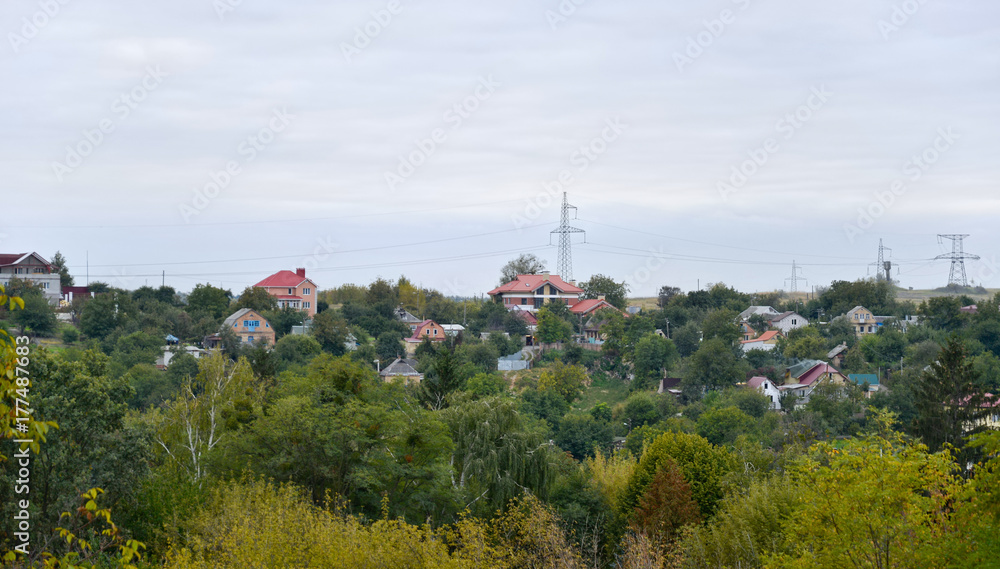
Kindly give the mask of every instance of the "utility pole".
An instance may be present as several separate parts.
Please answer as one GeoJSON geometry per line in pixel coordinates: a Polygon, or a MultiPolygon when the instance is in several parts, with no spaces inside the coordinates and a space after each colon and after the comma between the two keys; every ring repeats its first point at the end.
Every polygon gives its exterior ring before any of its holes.
{"type": "Polygon", "coordinates": [[[561,209],[560,226],[549,233],[559,235],[558,254],[557,268],[559,275],[566,282],[573,281],[571,243],[571,233],[586,233],[581,229],[569,226],[569,210],[572,209],[575,215],[577,208],[569,204],[567,200],[567,193],[563,191],[563,198],[561,209]]]}
{"type": "Polygon", "coordinates": [[[968,286],[964,261],[966,259],[980,260],[978,255],[964,253],[963,248],[963,239],[970,234],[938,234],[938,242],[942,244],[942,239],[947,239],[952,240],[952,253],[939,255],[933,260],[945,259],[950,260],[951,264],[949,276],[949,285],[955,284],[964,287],[968,286]]]}

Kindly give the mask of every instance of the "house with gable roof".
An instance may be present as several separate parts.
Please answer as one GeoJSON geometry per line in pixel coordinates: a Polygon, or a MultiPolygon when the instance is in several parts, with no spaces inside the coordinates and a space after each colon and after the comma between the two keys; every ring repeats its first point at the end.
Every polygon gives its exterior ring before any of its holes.
{"type": "Polygon", "coordinates": [[[524,275],[519,275],[513,280],[497,287],[488,293],[495,301],[501,303],[508,309],[518,308],[532,312],[536,311],[548,302],[562,302],[571,308],[580,302],[580,297],[584,291],[572,283],[565,282],[557,275],[552,275],[546,271],[540,274],[524,275]]]}
{"type": "Polygon", "coordinates": [[[425,320],[416,326],[412,336],[404,339],[406,354],[410,357],[414,356],[417,347],[426,339],[432,342],[443,342],[447,335],[445,329],[440,325],[431,320],[425,320]]]}
{"type": "Polygon", "coordinates": [[[806,326],[810,323],[808,320],[799,314],[793,311],[788,311],[778,314],[767,316],[770,327],[780,330],[783,334],[787,334],[792,330],[806,326]]]}
{"type": "Polygon", "coordinates": [[[770,351],[776,348],[778,341],[782,336],[781,331],[770,330],[758,336],[750,339],[741,341],[741,347],[744,353],[753,350],[761,350],[770,351]]]}
{"type": "Polygon", "coordinates": [[[27,281],[40,286],[46,299],[52,304],[58,303],[62,295],[60,276],[58,272],[54,272],[51,264],[37,253],[5,254],[0,254],[0,285],[7,287],[13,278],[27,281]]]}
{"type": "Polygon", "coordinates": [[[275,342],[275,330],[269,326],[269,322],[256,311],[249,308],[243,308],[226,318],[223,323],[223,329],[228,329],[234,332],[240,339],[241,343],[252,344],[256,342],[264,341],[269,346],[273,346],[275,342]]]}
{"type": "Polygon", "coordinates": [[[390,364],[380,370],[379,374],[384,381],[388,382],[401,377],[405,386],[411,383],[420,383],[424,375],[415,370],[418,361],[411,359],[397,358],[390,364]]]}
{"type": "Polygon", "coordinates": [[[253,286],[257,288],[262,288],[277,299],[279,308],[288,307],[306,312],[309,318],[315,317],[317,305],[317,288],[315,283],[305,276],[305,268],[299,268],[294,272],[284,269],[260,281],[253,286]]]}

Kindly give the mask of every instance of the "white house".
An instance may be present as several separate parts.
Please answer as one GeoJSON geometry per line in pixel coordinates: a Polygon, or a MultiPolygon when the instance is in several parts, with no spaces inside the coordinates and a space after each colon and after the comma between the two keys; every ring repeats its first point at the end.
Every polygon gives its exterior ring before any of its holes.
{"type": "Polygon", "coordinates": [[[747,381],[748,387],[758,390],[771,400],[771,409],[776,410],[780,410],[781,406],[780,402],[781,392],[775,384],[769,378],[761,376],[756,376],[747,381]]]}
{"type": "Polygon", "coordinates": [[[788,311],[767,317],[771,327],[781,331],[785,336],[792,330],[806,326],[809,324],[808,320],[794,311],[788,311]]]}

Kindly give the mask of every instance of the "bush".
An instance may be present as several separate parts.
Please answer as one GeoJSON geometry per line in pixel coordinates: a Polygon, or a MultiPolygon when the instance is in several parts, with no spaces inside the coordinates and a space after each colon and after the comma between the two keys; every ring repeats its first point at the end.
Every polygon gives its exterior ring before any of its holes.
{"type": "Polygon", "coordinates": [[[75,327],[71,326],[63,329],[61,333],[61,338],[64,343],[69,344],[75,343],[79,340],[80,336],[80,332],[75,327]]]}

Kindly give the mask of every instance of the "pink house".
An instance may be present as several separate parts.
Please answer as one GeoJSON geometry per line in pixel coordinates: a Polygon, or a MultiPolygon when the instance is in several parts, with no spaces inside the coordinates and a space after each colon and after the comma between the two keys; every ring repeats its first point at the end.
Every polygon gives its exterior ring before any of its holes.
{"type": "Polygon", "coordinates": [[[316,314],[317,298],[317,288],[314,282],[305,277],[305,268],[298,268],[295,272],[283,270],[268,277],[253,286],[265,289],[268,293],[277,298],[279,308],[290,307],[294,309],[305,311],[310,318],[316,314]]]}

